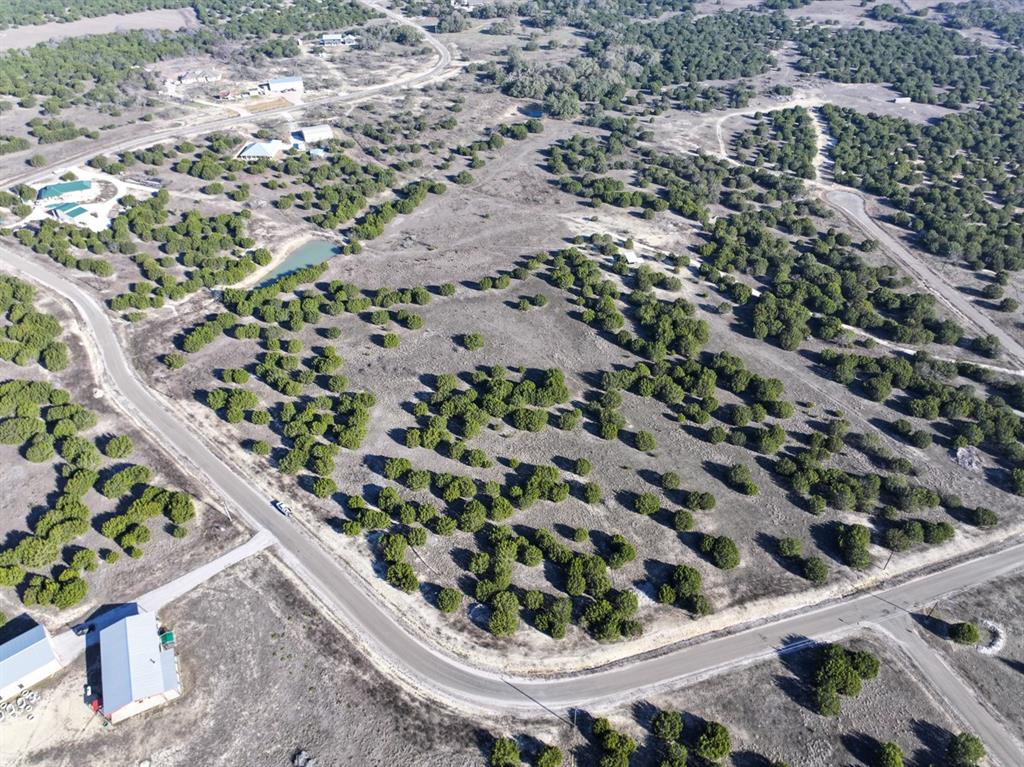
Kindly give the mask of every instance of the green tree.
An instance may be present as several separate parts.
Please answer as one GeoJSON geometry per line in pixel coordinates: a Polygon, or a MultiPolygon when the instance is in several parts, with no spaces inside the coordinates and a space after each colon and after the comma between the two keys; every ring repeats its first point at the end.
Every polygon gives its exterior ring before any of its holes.
{"type": "Polygon", "coordinates": [[[634,503],[634,510],[638,513],[647,516],[653,515],[660,510],[660,502],[657,496],[651,492],[638,495],[634,503]]]}
{"type": "Polygon", "coordinates": [[[880,746],[876,762],[876,767],[903,767],[904,761],[902,750],[896,743],[890,742],[886,742],[880,746]]]}
{"type": "Polygon", "coordinates": [[[948,633],[950,638],[956,643],[966,645],[976,645],[980,639],[980,632],[978,628],[974,623],[968,622],[958,622],[949,627],[948,633]]]}
{"type": "Polygon", "coordinates": [[[677,741],[681,735],[683,730],[683,723],[681,714],[677,711],[665,710],[661,710],[654,717],[652,721],[652,731],[656,737],[664,741],[671,742],[677,741]]]}
{"type": "Polygon", "coordinates": [[[455,612],[461,606],[462,600],[462,593],[455,588],[446,587],[439,592],[437,600],[438,607],[442,612],[449,613],[455,612]]]}
{"type": "Polygon", "coordinates": [[[819,586],[828,580],[829,571],[827,564],[819,557],[809,557],[804,562],[803,570],[804,576],[812,583],[819,586]]]}
{"type": "Polygon", "coordinates": [[[947,745],[946,756],[949,767],[975,767],[986,755],[986,749],[978,737],[969,733],[961,733],[954,736],[947,745]]]}
{"type": "Polygon", "coordinates": [[[106,441],[103,447],[103,451],[106,456],[115,459],[121,459],[126,457],[133,451],[134,447],[132,440],[127,435],[118,435],[106,441]]]}
{"type": "Polygon", "coordinates": [[[521,763],[520,751],[517,742],[510,738],[499,738],[495,742],[492,748],[488,764],[492,767],[518,767],[521,763]]]}
{"type": "Polygon", "coordinates": [[[312,491],[315,496],[322,499],[328,498],[338,490],[336,482],[329,477],[325,477],[319,476],[313,482],[312,487],[312,491]]]}
{"type": "Polygon", "coordinates": [[[784,538],[779,541],[778,546],[779,554],[788,559],[793,559],[801,556],[802,552],[802,542],[796,538],[784,538]]]}
{"type": "Polygon", "coordinates": [[[482,334],[478,333],[469,333],[461,336],[460,341],[462,346],[469,351],[475,351],[480,349],[485,345],[485,340],[482,334]]]}
{"type": "Polygon", "coordinates": [[[562,767],[564,761],[564,757],[561,750],[557,746],[551,745],[545,745],[542,749],[537,760],[537,767],[562,767]]]}
{"type": "Polygon", "coordinates": [[[642,452],[648,452],[653,451],[656,447],[656,441],[654,436],[650,432],[644,431],[637,431],[634,444],[636,449],[642,452]]]}
{"type": "Polygon", "coordinates": [[[408,562],[396,562],[388,567],[386,574],[386,579],[389,584],[407,593],[412,593],[418,586],[418,580],[412,567],[408,562]]]}
{"type": "Polygon", "coordinates": [[[728,756],[731,751],[731,739],[727,727],[715,721],[708,721],[698,740],[696,752],[701,757],[712,763],[717,763],[728,756]]]}

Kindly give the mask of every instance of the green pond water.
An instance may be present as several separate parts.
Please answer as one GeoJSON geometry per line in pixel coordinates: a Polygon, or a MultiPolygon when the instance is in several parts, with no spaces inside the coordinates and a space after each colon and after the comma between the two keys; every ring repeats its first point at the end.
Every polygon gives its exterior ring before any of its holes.
{"type": "Polygon", "coordinates": [[[334,243],[323,240],[311,240],[298,248],[286,257],[287,258],[265,277],[264,284],[268,284],[283,276],[303,268],[325,262],[341,252],[339,247],[334,243]]]}

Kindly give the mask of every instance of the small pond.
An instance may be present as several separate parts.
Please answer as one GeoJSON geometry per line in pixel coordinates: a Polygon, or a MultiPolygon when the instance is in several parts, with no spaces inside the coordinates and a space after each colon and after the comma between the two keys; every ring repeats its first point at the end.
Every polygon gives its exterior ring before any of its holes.
{"type": "Polygon", "coordinates": [[[311,240],[290,253],[275,269],[265,276],[262,284],[266,285],[285,275],[300,269],[325,262],[341,252],[341,248],[335,243],[324,240],[311,240]]]}

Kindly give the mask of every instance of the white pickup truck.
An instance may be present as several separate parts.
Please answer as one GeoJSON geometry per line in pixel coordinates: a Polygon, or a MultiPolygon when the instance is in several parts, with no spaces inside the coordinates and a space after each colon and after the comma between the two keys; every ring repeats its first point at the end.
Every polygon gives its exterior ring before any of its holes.
{"type": "Polygon", "coordinates": [[[280,513],[287,517],[290,517],[292,512],[289,506],[284,503],[280,500],[275,499],[272,504],[280,513]]]}

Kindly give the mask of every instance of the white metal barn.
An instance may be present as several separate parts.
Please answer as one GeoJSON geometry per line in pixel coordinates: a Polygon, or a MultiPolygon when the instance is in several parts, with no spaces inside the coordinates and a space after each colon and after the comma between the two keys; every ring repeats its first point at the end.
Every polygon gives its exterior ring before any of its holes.
{"type": "Polygon", "coordinates": [[[125,618],[101,630],[100,635],[102,710],[105,717],[115,723],[177,698],[182,694],[174,649],[162,647],[155,613],[139,613],[125,618]]]}
{"type": "Polygon", "coordinates": [[[268,80],[266,87],[269,91],[280,93],[293,91],[294,92],[303,92],[304,86],[302,78],[297,76],[291,76],[268,80]]]}
{"type": "Polygon", "coordinates": [[[300,128],[300,132],[304,143],[314,143],[329,140],[334,137],[333,131],[330,125],[324,124],[300,128]]]}
{"type": "Polygon", "coordinates": [[[37,625],[0,645],[0,702],[16,696],[60,670],[61,666],[55,655],[49,635],[44,626],[37,625]]]}

